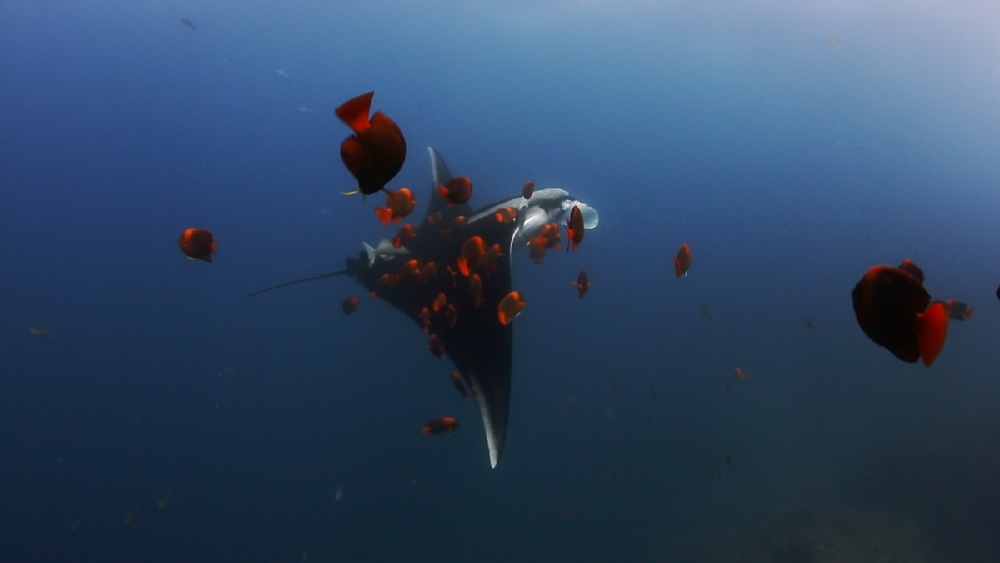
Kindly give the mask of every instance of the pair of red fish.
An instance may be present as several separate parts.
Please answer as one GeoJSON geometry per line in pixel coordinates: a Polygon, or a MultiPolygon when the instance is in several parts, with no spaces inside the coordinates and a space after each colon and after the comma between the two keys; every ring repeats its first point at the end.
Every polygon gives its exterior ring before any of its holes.
{"type": "Polygon", "coordinates": [[[876,266],[869,269],[852,291],[852,301],[857,320],[864,333],[877,344],[887,349],[898,358],[906,362],[914,363],[919,359],[928,367],[934,362],[944,345],[949,318],[962,321],[971,318],[972,309],[959,301],[932,301],[923,285],[924,275],[920,268],[907,258],[898,267],[876,266]]]}

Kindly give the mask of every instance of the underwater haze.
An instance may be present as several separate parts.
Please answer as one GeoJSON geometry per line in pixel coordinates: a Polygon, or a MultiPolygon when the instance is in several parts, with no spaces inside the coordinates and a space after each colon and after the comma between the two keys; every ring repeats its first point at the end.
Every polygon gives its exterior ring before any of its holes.
{"type": "Polygon", "coordinates": [[[1000,5],[986,1],[459,2],[10,2],[0,8],[0,561],[258,561],[774,561],[989,561],[1000,551],[1000,305],[995,294],[1000,277],[1000,5]],[[367,91],[406,136],[408,158],[389,188],[412,187],[422,216],[431,191],[428,145],[440,150],[452,172],[474,180],[473,207],[520,194],[524,182],[563,187],[601,212],[577,251],[551,250],[537,266],[525,250],[513,254],[513,285],[528,304],[514,322],[513,379],[506,447],[492,470],[477,405],[452,388],[450,360],[434,358],[418,325],[344,275],[247,298],[245,294],[285,281],[341,270],[347,258],[395,233],[374,217],[385,197],[341,195],[357,186],[338,149],[351,132],[332,109],[367,91]],[[976,311],[971,320],[950,322],[943,350],[931,367],[903,362],[865,336],[852,309],[851,291],[872,265],[894,266],[908,258],[919,264],[932,298],[961,300],[976,311]],[[189,227],[209,228],[219,246],[213,263],[185,259],[177,239],[189,227]],[[461,429],[435,437],[420,433],[429,419],[455,416],[461,429]],[[683,242],[693,250],[689,275],[676,279],[672,259],[683,242]],[[593,284],[583,299],[572,284],[582,269],[593,284]],[[360,295],[358,312],[345,316],[340,302],[360,295]]]}

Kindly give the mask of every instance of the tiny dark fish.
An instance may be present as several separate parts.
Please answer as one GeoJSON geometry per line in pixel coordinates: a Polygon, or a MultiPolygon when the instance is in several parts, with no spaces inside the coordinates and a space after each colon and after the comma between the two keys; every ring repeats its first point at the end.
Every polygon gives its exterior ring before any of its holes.
{"type": "Polygon", "coordinates": [[[589,282],[589,278],[587,273],[585,270],[581,270],[578,276],[577,281],[572,284],[578,289],[578,296],[581,300],[587,292],[589,288],[592,284],[589,282]]]}
{"type": "Polygon", "coordinates": [[[196,31],[196,27],[194,23],[190,18],[186,16],[183,16],[179,18],[179,20],[182,24],[187,26],[191,28],[192,30],[196,31]]]}
{"type": "Polygon", "coordinates": [[[342,308],[345,314],[351,315],[356,311],[361,302],[360,298],[356,296],[352,296],[354,297],[349,297],[343,300],[342,304],[342,308]]]}
{"type": "Polygon", "coordinates": [[[804,320],[805,324],[809,330],[813,331],[815,330],[815,326],[813,321],[810,316],[806,316],[804,320]]]}
{"type": "Polygon", "coordinates": [[[712,319],[713,315],[712,311],[705,305],[699,305],[699,312],[704,318],[708,319],[712,319]]]}
{"type": "Polygon", "coordinates": [[[692,263],[692,256],[690,247],[687,243],[683,243],[680,247],[677,253],[673,258],[673,260],[675,267],[675,277],[679,278],[686,276],[692,263]]]}
{"type": "Polygon", "coordinates": [[[456,419],[452,417],[441,417],[430,421],[422,428],[421,433],[427,435],[434,435],[453,432],[459,428],[459,425],[456,419]]]}
{"type": "Polygon", "coordinates": [[[471,395],[469,390],[464,383],[460,373],[457,371],[453,371],[451,374],[451,381],[454,387],[462,396],[467,397],[471,395]]]}

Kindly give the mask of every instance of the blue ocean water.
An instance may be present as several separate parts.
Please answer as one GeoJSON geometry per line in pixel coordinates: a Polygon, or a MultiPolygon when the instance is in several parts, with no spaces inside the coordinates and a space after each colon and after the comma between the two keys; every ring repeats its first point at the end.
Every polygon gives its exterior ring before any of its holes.
{"type": "Polygon", "coordinates": [[[3,2],[0,17],[0,561],[987,561],[996,553],[1000,471],[997,267],[1000,154],[1000,9],[985,1],[951,4],[841,1],[806,7],[774,2],[669,3],[533,2],[332,2],[266,3],[3,2]],[[365,291],[349,278],[334,278],[247,299],[244,294],[282,281],[337,270],[367,242],[393,234],[373,218],[378,198],[343,197],[354,184],[337,153],[348,131],[331,109],[368,90],[405,133],[410,155],[392,186],[413,185],[420,199],[430,179],[423,146],[439,148],[454,172],[474,179],[478,204],[514,195],[526,180],[565,187],[600,211],[601,222],[575,253],[551,252],[539,267],[524,253],[514,255],[514,283],[529,305],[515,323],[514,384],[506,451],[498,469],[490,469],[476,405],[450,388],[451,365],[426,353],[426,336],[397,310],[367,297],[353,317],[340,312],[341,299],[365,291]],[[855,321],[849,292],[870,265],[918,261],[933,297],[961,299],[976,310],[970,322],[952,322],[943,352],[931,368],[901,362],[866,338],[855,321]],[[212,229],[220,248],[213,264],[186,260],[176,247],[179,233],[191,225],[212,229]],[[442,414],[457,417],[463,428],[448,436],[422,436],[420,426],[442,414]],[[671,257],[682,241],[691,244],[695,261],[687,278],[674,279],[671,257]],[[583,300],[570,284],[585,267],[594,286],[583,300]]]}

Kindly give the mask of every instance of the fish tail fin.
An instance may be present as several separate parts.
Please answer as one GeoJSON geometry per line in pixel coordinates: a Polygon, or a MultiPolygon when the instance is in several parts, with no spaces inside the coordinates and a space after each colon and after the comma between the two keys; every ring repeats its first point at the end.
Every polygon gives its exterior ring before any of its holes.
{"type": "Polygon", "coordinates": [[[356,133],[368,129],[370,126],[369,116],[371,104],[374,92],[369,92],[351,99],[335,109],[336,115],[356,133]]]}
{"type": "Polygon", "coordinates": [[[947,324],[949,316],[948,307],[943,303],[939,302],[931,305],[919,316],[918,341],[918,346],[923,363],[928,367],[933,363],[943,347],[947,332],[947,324]]]}

